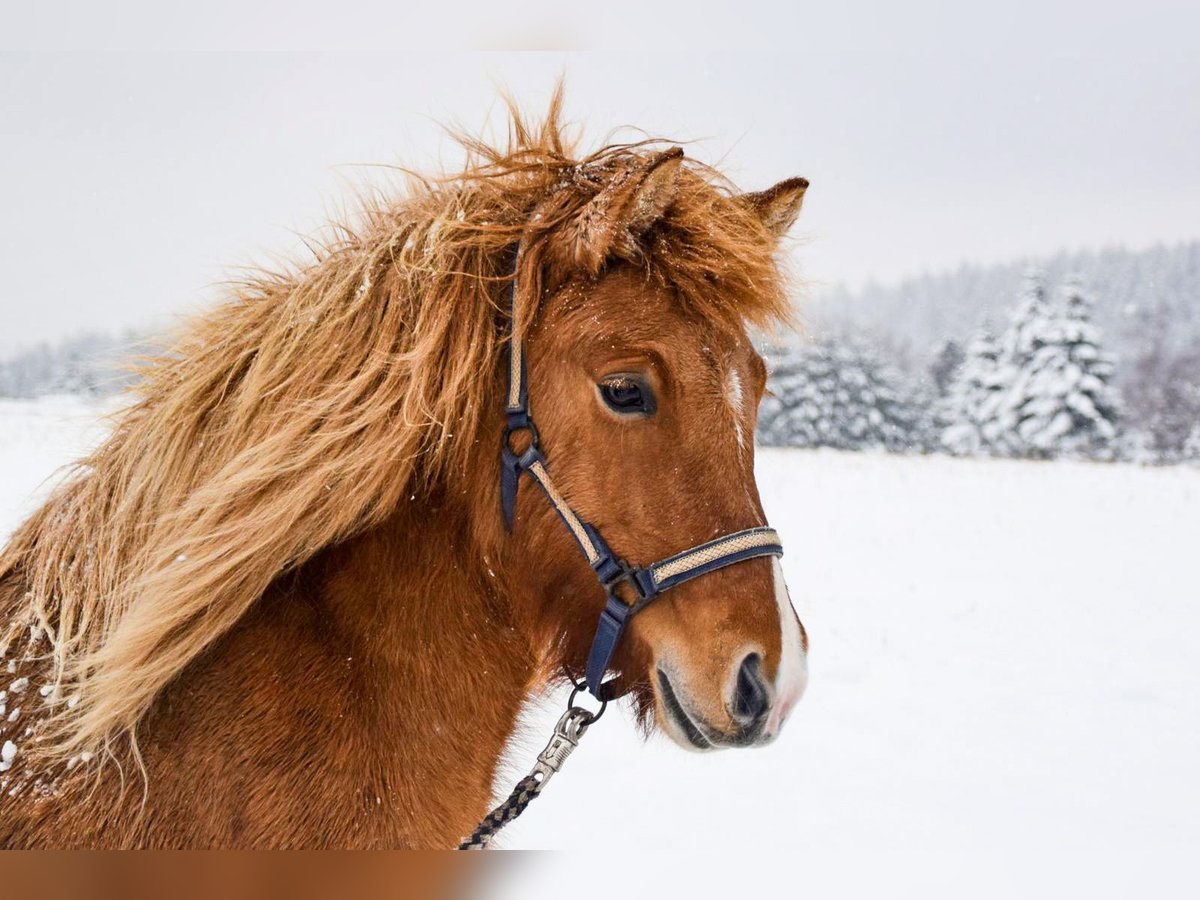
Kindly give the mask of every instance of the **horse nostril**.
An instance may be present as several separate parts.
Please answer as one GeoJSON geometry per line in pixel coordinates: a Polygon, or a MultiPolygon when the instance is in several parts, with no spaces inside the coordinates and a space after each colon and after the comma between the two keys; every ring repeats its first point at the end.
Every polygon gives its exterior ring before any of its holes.
{"type": "Polygon", "coordinates": [[[770,703],[768,691],[760,673],[761,657],[756,653],[751,653],[744,659],[739,668],[733,702],[733,716],[744,725],[751,725],[758,721],[766,712],[770,703]]]}

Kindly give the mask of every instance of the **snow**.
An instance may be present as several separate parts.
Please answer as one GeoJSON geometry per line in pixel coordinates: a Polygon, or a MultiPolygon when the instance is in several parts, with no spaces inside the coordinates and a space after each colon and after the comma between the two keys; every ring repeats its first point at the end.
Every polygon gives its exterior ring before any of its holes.
{"type": "Polygon", "coordinates": [[[17,746],[10,740],[6,740],[0,748],[0,771],[5,771],[10,768],[17,753],[17,746]]]}
{"type": "MultiPolygon", "coordinates": [[[[787,583],[810,636],[809,687],[777,742],[761,749],[690,755],[659,737],[643,743],[621,705],[610,709],[544,793],[499,841],[511,848],[573,848],[580,853],[528,857],[490,871],[490,896],[540,896],[567,887],[572,897],[679,895],[713,896],[766,883],[789,894],[968,896],[1174,894],[1197,878],[1190,860],[1200,841],[1200,693],[1196,689],[1200,642],[1195,540],[1200,531],[1200,469],[854,454],[829,451],[759,450],[759,486],[770,521],[784,536],[787,583]]],[[[15,525],[54,468],[85,448],[94,432],[84,404],[55,401],[0,406],[0,534],[15,525]]],[[[564,692],[532,705],[506,757],[499,795],[532,765],[566,699],[564,692]]]]}
{"type": "Polygon", "coordinates": [[[65,395],[45,397],[35,401],[6,399],[0,398],[0,512],[0,533],[4,534],[25,515],[33,511],[37,499],[44,496],[49,480],[57,470],[81,457],[104,433],[99,418],[116,407],[117,401],[96,402],[65,395]]]}
{"type": "MultiPolygon", "coordinates": [[[[759,452],[760,488],[769,517],[785,538],[788,583],[811,638],[809,687],[778,742],[765,749],[695,756],[655,739],[643,746],[627,722],[612,712],[588,734],[566,769],[504,838],[505,846],[596,849],[612,842],[638,851],[686,850],[686,864],[639,851],[628,863],[645,896],[674,890],[681,873],[701,867],[705,897],[737,889],[749,870],[766,873],[790,893],[909,895],[1006,896],[1020,889],[1042,896],[1149,894],[1196,879],[1189,859],[1200,842],[1200,699],[1195,688],[1200,646],[1194,537],[1200,533],[1200,478],[1194,470],[1148,470],[1119,465],[998,461],[773,450],[759,452]]],[[[529,882],[549,887],[587,859],[585,854],[522,866],[504,896],[538,895],[529,882]]],[[[562,698],[532,715],[531,741],[511,756],[514,767],[528,765],[562,698]]],[[[609,896],[603,883],[583,896],[609,896]]]]}

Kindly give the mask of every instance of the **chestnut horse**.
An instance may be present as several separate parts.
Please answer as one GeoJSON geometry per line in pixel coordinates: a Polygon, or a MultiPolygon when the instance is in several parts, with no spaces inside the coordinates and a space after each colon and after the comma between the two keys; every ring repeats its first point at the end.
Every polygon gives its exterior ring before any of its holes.
{"type": "MultiPolygon", "coordinates": [[[[0,553],[0,669],[0,845],[7,847],[453,847],[490,807],[499,759],[528,696],[582,670],[605,595],[553,510],[535,490],[521,491],[511,534],[500,513],[498,475],[507,334],[520,325],[541,441],[562,494],[623,556],[640,565],[729,532],[765,524],[753,474],[755,415],[767,373],[746,332],[786,317],[788,306],[775,253],[799,210],[807,182],[794,178],[760,193],[738,194],[715,172],[656,142],[611,146],[578,160],[563,137],[557,99],[541,125],[514,115],[506,148],[466,138],[465,172],[435,181],[413,181],[401,200],[370,203],[354,226],[343,225],[308,264],[241,283],[230,300],[184,327],[170,351],[148,364],[137,400],[0,553]],[[509,322],[506,294],[515,245],[521,244],[520,322],[509,322]]],[[[611,668],[632,689],[638,714],[685,747],[706,749],[770,741],[804,688],[806,638],[789,602],[777,559],[758,557],[681,586],[633,620],[611,668]]]]}

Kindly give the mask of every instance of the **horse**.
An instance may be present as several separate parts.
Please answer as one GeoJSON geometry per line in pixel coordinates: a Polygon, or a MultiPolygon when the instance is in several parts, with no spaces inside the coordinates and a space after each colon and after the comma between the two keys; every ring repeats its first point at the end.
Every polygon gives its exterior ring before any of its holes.
{"type": "MultiPolygon", "coordinates": [[[[567,135],[558,94],[544,117],[529,119],[511,103],[506,141],[459,134],[466,160],[460,173],[409,180],[397,195],[365,199],[360,214],[334,226],[308,260],[239,280],[226,300],[181,326],[166,349],[146,361],[135,393],[104,441],[73,468],[0,552],[0,746],[0,846],[13,848],[452,848],[490,807],[500,760],[527,699],[582,673],[605,595],[552,506],[530,489],[517,494],[511,531],[503,520],[497,470],[505,407],[506,352],[521,333],[529,396],[559,493],[630,562],[641,565],[728,532],[766,524],[754,477],[754,421],[768,374],[750,336],[790,317],[780,243],[799,213],[808,182],[795,177],[750,194],[660,139],[611,144],[581,156],[567,135]]],[[[637,616],[607,667],[630,693],[637,723],[695,751],[772,741],[805,688],[808,639],[791,605],[777,557],[757,557],[680,586],[637,616]]]]}

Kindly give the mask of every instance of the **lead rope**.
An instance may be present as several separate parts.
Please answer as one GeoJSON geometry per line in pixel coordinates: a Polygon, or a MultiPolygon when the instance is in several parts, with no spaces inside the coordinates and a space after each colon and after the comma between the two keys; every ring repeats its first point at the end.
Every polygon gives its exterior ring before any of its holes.
{"type": "Polygon", "coordinates": [[[519,781],[507,799],[488,814],[468,837],[458,845],[458,850],[485,850],[499,831],[522,814],[531,801],[538,796],[553,775],[559,771],[589,727],[601,717],[607,705],[606,700],[595,713],[573,704],[583,685],[576,685],[570,697],[567,710],[558,720],[551,740],[539,755],[530,773],[519,781]]]}

